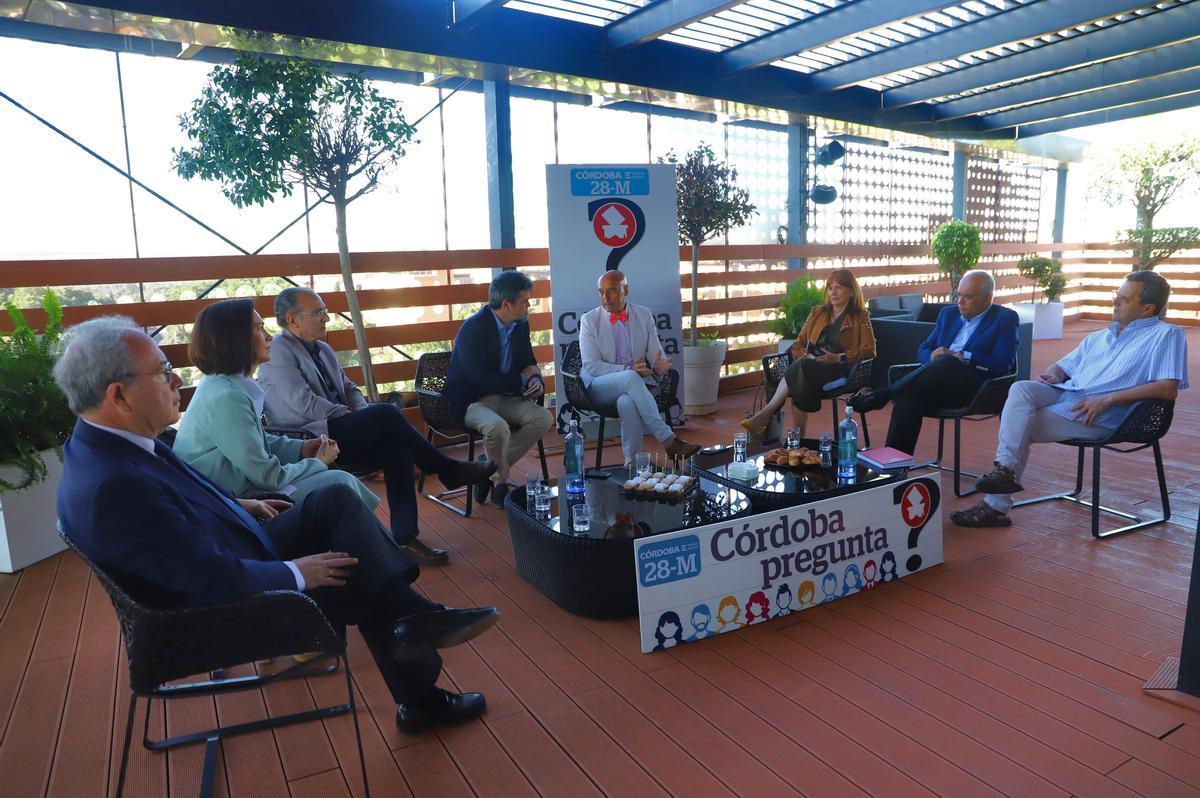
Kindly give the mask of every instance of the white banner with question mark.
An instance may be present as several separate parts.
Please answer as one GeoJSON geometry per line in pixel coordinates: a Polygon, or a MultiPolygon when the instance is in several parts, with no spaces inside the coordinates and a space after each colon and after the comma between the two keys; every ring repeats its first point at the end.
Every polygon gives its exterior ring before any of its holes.
{"type": "Polygon", "coordinates": [[[644,653],[738,629],[877,587],[943,561],[940,477],[921,476],[824,500],[725,522],[635,540],[635,557],[642,649],[644,653]]]}

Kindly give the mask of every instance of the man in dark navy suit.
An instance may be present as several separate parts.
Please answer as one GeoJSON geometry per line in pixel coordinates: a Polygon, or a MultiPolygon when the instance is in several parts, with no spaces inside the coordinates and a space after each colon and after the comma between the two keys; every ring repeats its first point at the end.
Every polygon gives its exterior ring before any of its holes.
{"type": "Polygon", "coordinates": [[[353,492],[342,485],[315,491],[294,508],[284,501],[253,501],[234,498],[181,461],[156,437],[179,417],[179,379],[155,342],[123,317],[101,317],[72,328],[70,342],[55,368],[55,377],[79,419],[66,447],[57,513],[65,534],[137,599],[153,605],[190,606],[227,602],[272,589],[308,591],[336,627],[357,624],[398,707],[397,722],[400,730],[413,733],[475,717],[485,709],[484,697],[478,693],[455,694],[434,686],[442,665],[436,649],[464,642],[493,625],[499,616],[494,608],[451,610],[426,600],[410,587],[419,570],[353,492]]]}
{"type": "Polygon", "coordinates": [[[930,335],[919,348],[918,359],[923,365],[887,388],[877,391],[864,391],[850,398],[849,405],[859,412],[880,409],[892,400],[893,408],[886,445],[910,454],[915,451],[924,415],[938,408],[966,406],[986,379],[1011,374],[1015,369],[1019,337],[1019,318],[1013,310],[992,304],[995,282],[987,271],[977,270],[964,274],[959,283],[957,305],[943,308],[930,335]]]}
{"type": "Polygon", "coordinates": [[[502,507],[508,491],[507,479],[511,464],[519,460],[553,425],[553,415],[538,403],[544,392],[543,378],[532,350],[528,320],[533,284],[527,276],[516,270],[505,270],[493,279],[489,288],[489,303],[464,322],[455,338],[445,389],[446,398],[465,425],[481,433],[486,454],[498,467],[489,480],[479,484],[475,493],[477,501],[483,502],[490,492],[493,506],[502,507]]]}

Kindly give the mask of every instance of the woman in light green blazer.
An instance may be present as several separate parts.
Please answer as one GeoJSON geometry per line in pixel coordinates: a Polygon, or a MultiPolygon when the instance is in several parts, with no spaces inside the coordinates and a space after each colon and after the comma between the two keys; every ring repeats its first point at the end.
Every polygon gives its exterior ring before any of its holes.
{"type": "Polygon", "coordinates": [[[379,498],[351,474],[328,467],[338,456],[337,443],[325,437],[303,441],[266,433],[261,422],[264,392],[250,376],[259,365],[269,360],[271,342],[251,299],[231,299],[206,306],[196,318],[189,344],[189,358],[206,376],[200,381],[180,425],[174,446],[175,453],[214,482],[238,496],[255,491],[281,492],[297,502],[314,490],[332,484],[343,484],[355,490],[370,510],[379,505],[379,498]]]}

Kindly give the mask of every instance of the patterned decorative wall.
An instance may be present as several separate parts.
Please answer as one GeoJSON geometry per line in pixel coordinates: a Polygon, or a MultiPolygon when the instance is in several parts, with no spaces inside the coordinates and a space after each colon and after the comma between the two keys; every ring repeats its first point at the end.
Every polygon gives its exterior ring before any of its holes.
{"type": "Polygon", "coordinates": [[[1042,180],[1046,170],[1042,168],[973,154],[968,160],[967,169],[966,220],[980,227],[983,242],[1035,243],[1039,238],[1042,180]]]}

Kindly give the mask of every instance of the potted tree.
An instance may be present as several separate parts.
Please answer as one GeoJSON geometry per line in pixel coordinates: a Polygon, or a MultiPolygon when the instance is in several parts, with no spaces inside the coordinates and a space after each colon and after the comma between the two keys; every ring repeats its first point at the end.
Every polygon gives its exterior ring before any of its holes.
{"type": "Polygon", "coordinates": [[[780,299],[779,314],[771,321],[770,330],[780,336],[779,351],[783,352],[790,348],[801,328],[814,308],[824,303],[826,299],[824,290],[816,282],[810,274],[804,274],[792,282],[780,299]]]}
{"type": "Polygon", "coordinates": [[[1066,288],[1067,280],[1062,273],[1061,263],[1056,259],[1039,256],[1028,256],[1021,259],[1017,264],[1019,272],[1036,286],[1042,288],[1044,302],[1038,303],[1035,298],[1030,303],[1018,303],[1017,309],[1022,316],[1033,320],[1033,339],[1060,339],[1062,335],[1063,306],[1059,299],[1066,288]]]}
{"type": "Polygon", "coordinates": [[[59,352],[62,310],[55,293],[47,291],[42,299],[47,319],[43,333],[36,333],[13,303],[5,303],[15,329],[0,337],[0,571],[12,573],[66,548],[57,532],[55,502],[61,469],[62,447],[76,420],[51,374],[59,352]]]}
{"type": "Polygon", "coordinates": [[[684,411],[689,414],[707,414],[715,411],[721,370],[727,349],[727,342],[717,337],[701,337],[698,328],[698,269],[700,245],[713,236],[745,223],[756,210],[749,200],[749,192],[737,186],[737,169],[717,160],[708,144],[702,144],[679,160],[673,149],[659,162],[675,164],[677,168],[678,223],[681,240],[691,246],[691,301],[689,338],[684,342],[684,411]]]}
{"type": "Polygon", "coordinates": [[[378,187],[381,174],[398,162],[416,130],[405,121],[399,102],[380,93],[360,73],[337,75],[312,62],[288,59],[270,60],[243,54],[233,64],[214,68],[200,96],[179,122],[192,146],[174,150],[174,168],[182,177],[219,181],[225,196],[239,208],[274,200],[277,195],[289,196],[298,184],[315,189],[324,201],[333,205],[343,286],[354,329],[359,363],[370,400],[379,400],[351,267],[347,230],[347,205],[378,187]]]}
{"type": "Polygon", "coordinates": [[[950,282],[952,299],[957,297],[957,287],[962,276],[975,267],[981,254],[981,237],[978,228],[967,222],[952,218],[938,227],[935,231],[931,241],[931,251],[938,264],[938,269],[946,274],[950,282]]]}

